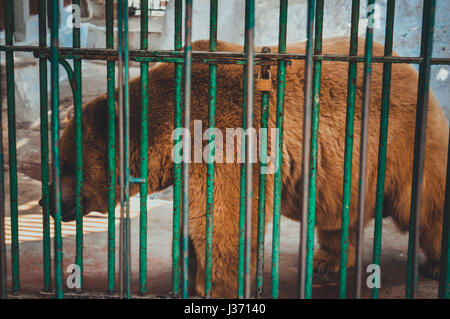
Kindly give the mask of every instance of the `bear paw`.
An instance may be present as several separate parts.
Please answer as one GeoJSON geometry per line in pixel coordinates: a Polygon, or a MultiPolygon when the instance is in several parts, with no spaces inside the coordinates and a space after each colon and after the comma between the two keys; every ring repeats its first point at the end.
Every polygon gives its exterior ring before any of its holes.
{"type": "Polygon", "coordinates": [[[439,261],[431,260],[427,260],[426,264],[421,265],[419,270],[421,275],[434,279],[439,279],[440,269],[440,263],[439,261]]]}
{"type": "Polygon", "coordinates": [[[314,271],[317,273],[335,273],[339,271],[339,256],[334,255],[327,251],[320,249],[315,253],[314,258],[314,271]]]}

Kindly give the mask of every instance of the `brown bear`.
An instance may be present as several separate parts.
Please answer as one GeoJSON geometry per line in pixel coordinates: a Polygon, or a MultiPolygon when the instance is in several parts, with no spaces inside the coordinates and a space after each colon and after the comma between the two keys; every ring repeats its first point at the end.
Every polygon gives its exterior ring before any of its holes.
{"type": "MultiPolygon", "coordinates": [[[[336,272],[339,266],[341,226],[348,62],[323,62],[320,99],[319,142],[317,160],[317,190],[316,227],[320,247],[314,257],[314,269],[320,272],[336,272]]],[[[418,81],[417,72],[409,65],[393,64],[392,73],[386,177],[383,215],[391,216],[400,231],[407,231],[409,226],[416,101],[418,81]]],[[[429,102],[420,235],[420,245],[427,257],[426,271],[430,276],[437,276],[440,254],[447,150],[449,130],[446,118],[432,93],[429,102]]],[[[236,297],[237,290],[239,191],[240,163],[224,163],[215,164],[212,296],[218,297],[236,297]]],[[[172,134],[174,127],[174,65],[162,62],[149,70],[149,140],[148,189],[150,194],[164,189],[173,183],[172,134]]],[[[300,219],[302,184],[302,140],[305,61],[293,61],[286,69],[286,80],[282,174],[282,214],[296,220],[300,219]]],[[[93,211],[107,212],[107,96],[103,95],[83,105],[83,214],[93,211]]],[[[190,281],[197,295],[204,294],[205,250],[206,164],[190,163],[190,241],[192,248],[190,260],[195,272],[190,281]]],[[[218,65],[217,74],[217,103],[216,128],[223,132],[228,128],[242,127],[243,106],[243,69],[240,65],[218,65]]],[[[367,167],[366,224],[374,217],[377,170],[383,64],[375,63],[373,68],[370,103],[367,167]]],[[[72,119],[60,138],[62,174],[62,216],[64,220],[74,219],[74,184],[75,150],[74,123],[72,119]]],[[[358,171],[363,69],[361,63],[358,67],[350,215],[348,268],[355,263],[355,236],[358,190],[358,171]]],[[[204,129],[208,127],[209,83],[208,65],[194,63],[192,67],[192,120],[201,120],[204,129]]],[[[139,177],[141,93],[140,79],[130,80],[130,174],[139,177]]],[[[332,38],[324,41],[324,54],[348,54],[349,38],[332,38]]],[[[276,115],[276,76],[272,76],[270,99],[269,128],[275,127],[276,115]]],[[[273,207],[273,175],[267,175],[266,221],[270,221],[273,207]]],[[[256,90],[254,106],[254,127],[260,127],[261,94],[256,90]]],[[[253,213],[252,271],[255,272],[256,256],[255,252],[257,216],[253,213]]],[[[218,51],[242,51],[242,46],[219,42],[218,51]]],[[[288,45],[288,52],[304,53],[304,43],[288,45]]],[[[208,51],[208,41],[198,41],[193,44],[193,50],[208,51]]],[[[254,165],[253,194],[258,194],[258,165],[254,165]]],[[[374,42],[373,55],[383,56],[383,46],[374,42]]],[[[359,44],[359,55],[363,55],[364,45],[362,39],[359,44]]],[[[138,185],[132,185],[131,195],[138,193],[138,185]]],[[[253,209],[257,210],[257,196],[253,196],[253,209]]],[[[237,139],[235,153],[241,140],[237,139]]],[[[276,74],[276,67],[272,67],[272,74],[276,74]]]]}

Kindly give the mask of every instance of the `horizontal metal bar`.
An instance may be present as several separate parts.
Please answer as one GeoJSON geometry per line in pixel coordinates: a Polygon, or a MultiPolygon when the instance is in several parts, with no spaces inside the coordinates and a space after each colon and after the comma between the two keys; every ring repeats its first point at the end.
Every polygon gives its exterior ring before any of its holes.
{"type": "Polygon", "coordinates": [[[138,184],[142,184],[146,183],[146,179],[145,178],[141,178],[135,177],[130,176],[129,178],[129,182],[131,183],[138,184]]]}
{"type": "MultiPolygon", "coordinates": [[[[105,60],[111,60],[115,61],[119,58],[117,49],[94,49],[59,47],[60,57],[66,59],[105,60]]],[[[145,62],[174,62],[181,63],[184,61],[183,54],[178,51],[155,51],[129,50],[130,61],[145,62]]],[[[214,52],[204,51],[192,51],[193,62],[197,63],[201,60],[207,62],[216,63],[220,63],[222,58],[225,61],[241,61],[245,64],[245,53],[241,52],[230,52],[218,51],[214,52]]],[[[262,60],[266,62],[282,60],[305,60],[307,56],[303,54],[281,53],[255,53],[255,62],[256,64],[262,60]]],[[[50,49],[33,46],[14,46],[0,45],[0,51],[31,52],[38,58],[47,58],[50,54],[50,49]]],[[[365,62],[365,56],[355,56],[332,54],[321,54],[319,55],[313,55],[314,60],[319,61],[358,62],[365,62]]],[[[383,62],[396,63],[423,64],[423,57],[401,57],[395,56],[391,57],[379,56],[374,56],[371,63],[385,63],[383,62]]],[[[431,58],[431,65],[450,65],[450,58],[431,58]]]]}

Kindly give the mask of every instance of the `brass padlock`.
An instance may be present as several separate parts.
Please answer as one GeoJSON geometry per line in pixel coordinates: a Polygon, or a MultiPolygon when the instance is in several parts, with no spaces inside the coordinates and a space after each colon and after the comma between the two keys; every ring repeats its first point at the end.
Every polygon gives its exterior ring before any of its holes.
{"type": "Polygon", "coordinates": [[[268,78],[266,79],[261,78],[261,72],[259,72],[256,82],[256,89],[259,91],[271,91],[272,87],[271,72],[269,71],[267,71],[269,74],[268,78]]]}

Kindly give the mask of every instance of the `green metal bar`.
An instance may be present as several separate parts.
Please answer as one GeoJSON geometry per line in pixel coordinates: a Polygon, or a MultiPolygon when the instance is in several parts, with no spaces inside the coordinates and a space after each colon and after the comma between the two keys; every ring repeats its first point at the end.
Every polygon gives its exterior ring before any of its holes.
{"type": "MultiPolygon", "coordinates": [[[[181,201],[181,163],[174,163],[173,201],[173,229],[172,252],[172,293],[175,298],[179,296],[180,284],[180,229],[181,201]]],[[[182,80],[183,64],[179,63],[175,63],[175,89],[174,112],[174,125],[175,129],[180,129],[182,126],[182,80]]],[[[175,50],[182,51],[182,0],[175,0],[175,17],[174,22],[175,26],[174,45],[175,50]]],[[[174,149],[180,149],[181,137],[174,141],[174,149]]]]}
{"type": "MultiPolygon", "coordinates": [[[[6,52],[6,77],[7,99],[8,129],[9,164],[10,192],[11,235],[12,242],[11,247],[12,273],[12,292],[16,295],[20,293],[20,285],[19,244],[18,221],[18,192],[17,169],[16,131],[15,108],[15,90],[14,67],[14,56],[13,52],[6,52]]],[[[14,20],[14,5],[12,0],[7,0],[5,6],[5,44],[13,46],[14,20]]]]}
{"type": "Polygon", "coordinates": [[[139,178],[130,176],[129,179],[130,184],[142,184],[146,182],[146,179],[144,178],[139,178]]]}
{"type": "MultiPolygon", "coordinates": [[[[277,95],[276,118],[276,140],[277,138],[275,158],[277,170],[274,177],[274,199],[273,212],[272,257],[272,298],[278,298],[279,280],[279,257],[280,235],[280,218],[281,208],[282,186],[282,170],[283,148],[283,136],[284,114],[285,81],[286,71],[286,61],[279,61],[277,71],[277,95]]],[[[287,20],[288,8],[288,0],[280,0],[279,30],[278,45],[278,53],[285,54],[286,52],[287,20]]]]}
{"type": "MultiPolygon", "coordinates": [[[[339,298],[346,299],[347,271],[349,226],[350,212],[351,193],[352,171],[353,143],[355,108],[357,65],[356,61],[349,64],[347,91],[347,106],[346,127],[345,144],[344,167],[343,190],[342,218],[341,233],[340,275],[339,288],[339,298]]],[[[352,0],[352,7],[351,28],[350,49],[349,55],[356,55],[358,51],[358,29],[360,9],[360,0],[352,0]]]]}
{"type": "Polygon", "coordinates": [[[119,150],[120,156],[120,198],[121,206],[119,251],[120,249],[120,298],[124,298],[128,299],[131,297],[130,258],[130,193],[129,144],[129,71],[128,64],[129,60],[128,43],[128,13],[127,15],[128,2],[124,0],[119,0],[117,6],[118,10],[118,27],[119,73],[119,124],[120,146],[119,150]]]}
{"type": "MultiPolygon", "coordinates": [[[[115,187],[116,183],[115,156],[115,132],[116,128],[115,123],[115,61],[107,61],[107,94],[108,116],[108,201],[108,254],[108,287],[107,289],[109,294],[114,294],[115,290],[115,187]]],[[[107,48],[112,49],[114,46],[113,11],[113,0],[107,0],[105,5],[106,23],[106,44],[107,48]]]]}
{"type": "MultiPolygon", "coordinates": [[[[367,161],[369,125],[368,122],[369,116],[370,96],[372,65],[373,41],[373,32],[374,26],[368,25],[366,32],[365,53],[366,61],[364,65],[363,94],[362,101],[361,124],[360,152],[359,175],[358,211],[356,235],[355,280],[355,295],[356,299],[361,299],[362,267],[364,232],[365,202],[366,196],[367,174],[367,161]]],[[[368,8],[367,17],[370,22],[371,15],[375,14],[375,0],[368,0],[368,8]]]]}
{"type": "MultiPolygon", "coordinates": [[[[208,154],[207,169],[207,179],[206,192],[207,196],[206,201],[206,234],[205,257],[205,295],[207,298],[211,298],[212,276],[212,269],[213,265],[212,258],[213,231],[214,191],[214,176],[215,136],[213,130],[215,128],[216,98],[216,88],[217,66],[216,64],[210,64],[210,88],[209,111],[209,125],[210,131],[209,140],[209,144],[211,148],[208,154]]],[[[218,0],[210,0],[210,27],[209,48],[212,53],[217,50],[217,30],[218,8],[218,0]]]]}
{"type": "Polygon", "coordinates": [[[450,299],[450,129],[449,132],[449,142],[447,162],[447,173],[446,184],[445,199],[444,216],[442,233],[441,256],[440,276],[439,281],[439,290],[438,294],[439,298],[444,299],[450,299]]]}
{"type": "Polygon", "coordinates": [[[124,235],[125,271],[126,298],[130,300],[131,296],[131,251],[130,247],[131,243],[130,232],[131,223],[130,218],[130,167],[129,162],[130,154],[129,143],[130,129],[129,120],[130,116],[129,103],[129,54],[128,29],[129,25],[128,20],[128,1],[124,0],[122,8],[123,26],[123,72],[123,86],[124,90],[123,94],[124,102],[124,150],[124,161],[125,181],[124,186],[125,190],[125,221],[124,225],[125,229],[124,235]]]}
{"type": "Polygon", "coordinates": [[[312,295],[312,282],[314,238],[314,232],[315,216],[308,213],[309,187],[309,182],[311,143],[310,139],[311,135],[311,116],[313,89],[313,39],[315,11],[315,0],[308,0],[307,27],[307,35],[305,73],[305,89],[304,112],[303,135],[303,152],[302,156],[303,162],[303,166],[302,170],[303,178],[302,211],[301,247],[300,256],[301,260],[300,265],[300,274],[304,273],[305,278],[301,278],[300,286],[304,283],[304,288],[300,290],[300,297],[310,299],[312,295]]]}
{"type": "MultiPolygon", "coordinates": [[[[306,279],[305,284],[310,284],[312,285],[312,272],[314,236],[314,226],[316,202],[316,187],[317,165],[318,140],[319,130],[320,87],[322,63],[321,61],[315,61],[314,64],[313,87],[313,96],[311,120],[311,147],[310,154],[309,187],[308,210],[308,222],[312,224],[307,224],[313,229],[308,231],[308,235],[312,237],[306,241],[311,245],[311,255],[309,260],[307,254],[307,262],[311,263],[311,266],[306,268],[306,278],[311,278],[311,279],[306,279]]],[[[316,2],[315,33],[314,54],[321,54],[322,50],[322,37],[324,4],[322,0],[317,0],[316,2]]],[[[307,295],[312,296],[309,291],[307,295]]],[[[308,291],[306,286],[304,291],[308,291]]]]}
{"type": "Polygon", "coordinates": [[[61,192],[60,177],[59,144],[59,65],[58,60],[59,32],[58,28],[59,24],[59,4],[58,0],[53,0],[51,3],[51,74],[51,106],[52,110],[51,117],[51,131],[52,153],[53,157],[52,164],[53,168],[54,204],[55,209],[54,222],[55,233],[54,238],[54,252],[55,274],[55,278],[56,298],[61,299],[64,297],[62,267],[63,254],[62,247],[61,220],[61,192]]]}
{"type": "MultiPolygon", "coordinates": [[[[383,67],[383,84],[381,113],[380,124],[380,133],[378,159],[378,167],[376,199],[375,210],[374,241],[373,246],[373,264],[380,265],[381,255],[382,233],[383,204],[384,196],[386,161],[388,130],[388,125],[390,98],[390,88],[392,67],[392,63],[385,63],[383,67]]],[[[393,50],[393,35],[394,27],[395,5],[395,0],[389,0],[387,4],[387,18],[385,36],[385,47],[384,56],[392,56],[393,50]]],[[[379,295],[379,291],[377,287],[374,287],[372,291],[372,299],[378,299],[379,295]]]]}
{"type": "MultiPolygon", "coordinates": [[[[189,294],[189,285],[188,281],[189,277],[189,210],[190,203],[189,196],[189,164],[185,157],[182,164],[182,174],[183,178],[182,187],[182,202],[183,200],[182,209],[182,229],[183,235],[182,240],[182,249],[183,253],[182,260],[182,290],[183,298],[188,298],[189,294]]],[[[184,56],[185,60],[184,69],[184,128],[190,131],[191,113],[190,99],[191,95],[191,80],[192,46],[192,12],[193,0],[185,0],[185,37],[184,56]]],[[[185,138],[183,141],[183,150],[189,150],[190,148],[189,140],[185,138]]]]}
{"type": "MultiPolygon", "coordinates": [[[[144,182],[140,184],[140,233],[139,278],[140,286],[139,291],[140,295],[145,295],[147,291],[147,219],[148,221],[147,213],[148,161],[148,113],[149,103],[148,80],[148,74],[149,66],[148,62],[142,62],[141,66],[141,140],[140,175],[144,182]]],[[[148,0],[141,0],[141,50],[148,50],[148,0]]]]}
{"type": "MultiPolygon", "coordinates": [[[[0,299],[7,299],[7,266],[5,234],[5,196],[4,173],[4,159],[3,136],[3,119],[2,112],[0,112],[0,128],[2,128],[0,131],[0,299]]],[[[2,77],[0,76],[0,100],[1,102],[3,97],[2,88],[2,77]]],[[[2,74],[1,59],[1,54],[0,57],[0,74],[2,74]]]]}
{"type": "MultiPolygon", "coordinates": [[[[74,111],[75,133],[76,157],[76,166],[75,170],[76,174],[75,200],[76,216],[76,251],[75,262],[80,268],[80,288],[75,289],[77,293],[81,293],[83,285],[83,214],[81,190],[82,190],[83,176],[82,149],[82,61],[79,59],[74,59],[74,81],[75,85],[74,98],[74,111]]],[[[73,48],[80,48],[80,28],[77,28],[74,24],[73,33],[73,48]]],[[[80,6],[80,0],[72,0],[72,5],[80,6]]]]}
{"type": "MultiPolygon", "coordinates": [[[[43,58],[39,58],[40,90],[40,120],[41,154],[42,197],[43,205],[43,278],[44,284],[43,291],[47,292],[51,291],[51,258],[50,235],[50,208],[49,185],[49,162],[48,109],[48,86],[47,63],[47,59],[43,58]]],[[[39,13],[39,47],[47,47],[47,13],[47,5],[45,0],[40,0],[38,9],[39,13]]]]}
{"type": "MultiPolygon", "coordinates": [[[[244,163],[241,163],[240,170],[240,192],[239,203],[238,248],[238,290],[237,297],[240,299],[244,298],[244,288],[245,252],[245,185],[246,167],[244,163]]],[[[246,101],[247,87],[247,83],[243,78],[243,94],[242,99],[243,109],[242,126],[245,132],[247,128],[246,101]]],[[[248,30],[248,14],[249,8],[248,3],[246,0],[245,11],[245,30],[248,30]]],[[[246,140],[243,135],[241,145],[241,155],[245,154],[246,146],[246,140]]],[[[244,50],[244,54],[248,49],[248,33],[245,31],[244,50]]],[[[243,68],[244,75],[246,73],[247,63],[243,68]]]]}
{"type": "Polygon", "coordinates": [[[256,285],[256,298],[262,298],[263,292],[264,257],[264,247],[265,225],[265,216],[266,194],[266,183],[267,177],[264,171],[267,167],[267,153],[268,137],[267,133],[268,127],[269,103],[270,92],[264,91],[261,94],[261,111],[260,158],[259,188],[258,201],[258,223],[257,246],[257,262],[256,285]]]}
{"type": "Polygon", "coordinates": [[[72,92],[73,95],[75,96],[77,88],[77,86],[74,79],[74,72],[69,62],[66,60],[62,58],[59,58],[58,63],[63,67],[67,74],[69,84],[71,88],[72,92]]]}
{"type": "Polygon", "coordinates": [[[419,230],[422,195],[422,187],[425,150],[426,127],[430,81],[431,58],[432,54],[435,18],[436,0],[429,0],[424,3],[422,26],[421,55],[424,61],[419,70],[419,80],[417,104],[413,168],[410,220],[410,229],[408,245],[408,257],[406,287],[406,298],[413,299],[417,297],[418,269],[419,230]]]}

